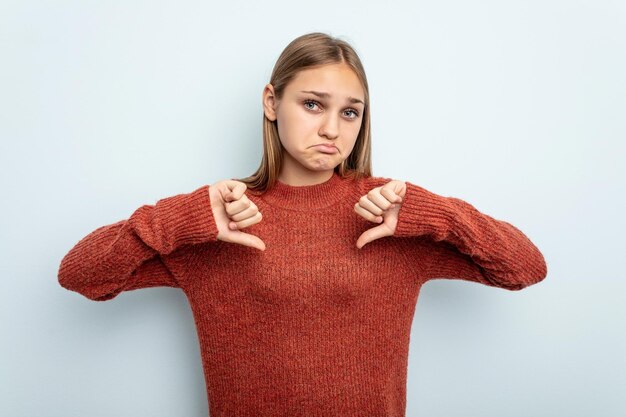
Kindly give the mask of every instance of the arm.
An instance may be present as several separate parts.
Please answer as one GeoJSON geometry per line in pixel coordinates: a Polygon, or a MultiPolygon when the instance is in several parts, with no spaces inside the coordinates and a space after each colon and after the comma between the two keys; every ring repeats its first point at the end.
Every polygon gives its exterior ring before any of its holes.
{"type": "Polygon", "coordinates": [[[410,182],[405,182],[407,189],[398,214],[398,221],[394,236],[415,237],[418,258],[423,272],[423,280],[442,278],[462,279],[511,290],[519,290],[543,280],[547,274],[547,267],[544,257],[535,245],[518,229],[509,223],[482,213],[472,205],[458,198],[440,196],[410,182]]]}
{"type": "Polygon", "coordinates": [[[176,195],[159,200],[153,205],[143,205],[133,212],[129,219],[97,228],[79,241],[62,259],[58,272],[58,281],[62,287],[79,293],[92,300],[103,301],[113,298],[123,291],[147,287],[160,286],[180,287],[177,280],[164,262],[165,256],[170,254],[181,246],[217,240],[218,231],[212,211],[208,186],[205,185],[189,193],[176,195]]]}

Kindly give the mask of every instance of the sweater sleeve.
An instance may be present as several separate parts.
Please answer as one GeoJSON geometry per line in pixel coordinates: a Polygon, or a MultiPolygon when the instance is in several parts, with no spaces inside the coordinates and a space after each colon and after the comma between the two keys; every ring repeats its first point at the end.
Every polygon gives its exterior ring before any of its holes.
{"type": "Polygon", "coordinates": [[[479,211],[471,204],[458,198],[441,196],[409,182],[405,182],[407,190],[399,211],[396,229],[394,236],[405,237],[422,237],[414,240],[417,253],[413,253],[419,261],[424,280],[440,278],[463,279],[509,290],[520,290],[543,280],[547,274],[547,266],[543,255],[524,233],[508,222],[496,219],[479,211]]]}
{"type": "Polygon", "coordinates": [[[115,223],[99,227],[80,240],[62,259],[58,272],[58,280],[61,286],[69,290],[77,292],[92,300],[101,301],[112,299],[121,292],[140,288],[158,286],[180,287],[176,278],[166,264],[167,256],[182,246],[217,240],[218,230],[212,212],[209,191],[209,186],[205,185],[189,193],[180,194],[158,200],[155,205],[144,205],[135,210],[129,218],[115,223]]]}

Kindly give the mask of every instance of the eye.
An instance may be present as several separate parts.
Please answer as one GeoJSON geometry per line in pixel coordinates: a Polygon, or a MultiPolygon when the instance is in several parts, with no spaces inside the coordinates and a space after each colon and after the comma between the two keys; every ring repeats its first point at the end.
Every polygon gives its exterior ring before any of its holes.
{"type": "Polygon", "coordinates": [[[347,110],[347,112],[351,112],[355,115],[350,119],[354,119],[358,117],[358,112],[352,109],[348,109],[350,110],[347,110]]]}
{"type": "MultiPolygon", "coordinates": [[[[309,110],[313,110],[313,108],[307,106],[310,104],[319,106],[319,102],[316,101],[311,99],[307,99],[303,101],[303,103],[309,110]]],[[[347,112],[345,113],[353,113],[353,116],[349,116],[350,119],[355,119],[359,117],[359,112],[353,109],[349,109],[345,111],[347,112]]]]}
{"type": "MultiPolygon", "coordinates": [[[[318,105],[320,104],[317,101],[309,99],[304,101],[305,106],[309,104],[318,105]]],[[[307,108],[311,110],[313,109],[309,107],[308,107],[307,108]]]]}

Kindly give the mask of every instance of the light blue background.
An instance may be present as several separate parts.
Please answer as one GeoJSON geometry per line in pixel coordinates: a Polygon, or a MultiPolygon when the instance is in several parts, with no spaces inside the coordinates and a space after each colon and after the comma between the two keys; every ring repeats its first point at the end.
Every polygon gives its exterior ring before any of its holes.
{"type": "Polygon", "coordinates": [[[124,292],[115,299],[98,304],[59,286],[56,275],[61,258],[80,238],[99,226],[126,218],[139,206],[222,179],[247,176],[257,168],[261,153],[261,93],[279,53],[293,38],[311,31],[326,32],[350,41],[363,60],[371,87],[374,175],[411,181],[439,194],[463,198],[483,212],[516,225],[542,250],[548,263],[547,279],[518,293],[458,280],[434,280],[422,287],[412,331],[407,394],[407,417],[597,417],[626,415],[626,285],[624,279],[626,91],[626,4],[621,1],[530,1],[282,2],[45,1],[5,0],[0,4],[0,165],[1,175],[0,416],[45,416],[71,417],[206,416],[208,411],[198,341],[191,312],[182,291],[165,287],[124,292]]]}

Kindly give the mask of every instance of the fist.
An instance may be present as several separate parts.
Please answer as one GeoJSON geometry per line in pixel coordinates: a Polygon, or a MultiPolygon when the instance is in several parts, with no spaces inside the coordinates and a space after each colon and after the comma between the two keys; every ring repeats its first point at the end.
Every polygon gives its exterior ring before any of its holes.
{"type": "Polygon", "coordinates": [[[400,207],[402,200],[406,193],[406,186],[405,182],[397,180],[393,180],[382,186],[377,187],[371,190],[365,195],[361,197],[354,207],[355,212],[359,215],[372,222],[379,225],[369,229],[361,234],[356,243],[357,248],[361,249],[366,244],[381,237],[390,236],[395,233],[400,207]]]}
{"type": "Polygon", "coordinates": [[[209,188],[211,207],[218,230],[217,239],[224,241],[243,245],[256,248],[265,251],[265,243],[258,237],[238,230],[261,222],[262,216],[257,207],[245,194],[247,187],[245,183],[233,180],[222,180],[210,185],[209,188]]]}

